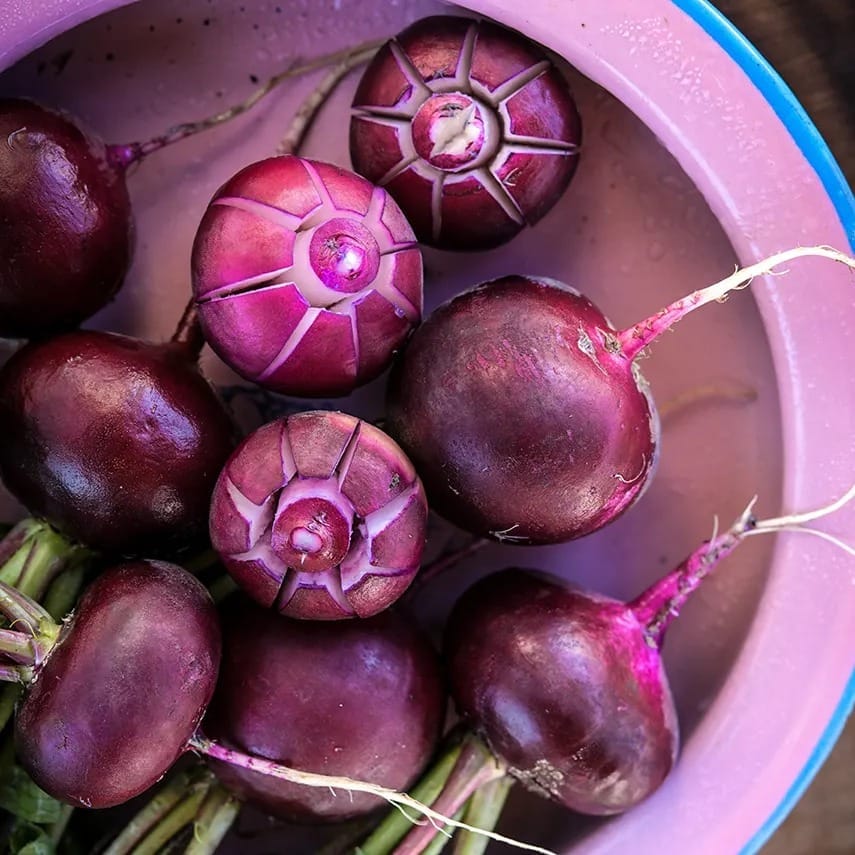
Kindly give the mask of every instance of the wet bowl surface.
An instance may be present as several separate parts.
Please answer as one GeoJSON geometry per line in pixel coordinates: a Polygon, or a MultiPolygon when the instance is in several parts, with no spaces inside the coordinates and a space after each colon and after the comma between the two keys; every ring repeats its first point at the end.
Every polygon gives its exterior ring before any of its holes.
{"type": "MultiPolygon", "coordinates": [[[[855,204],[823,143],[773,72],[700,0],[639,0],[629,3],[469,0],[462,9],[426,0],[280,0],[187,0],[178,12],[170,0],[145,0],[125,6],[115,0],[2,0],[0,94],[28,95],[70,110],[114,143],[147,138],[173,124],[206,115],[241,98],[290,61],[392,33],[418,18],[438,11],[483,14],[520,30],[562,56],[584,123],[584,148],[578,173],[562,201],[538,225],[499,250],[483,254],[426,253],[426,309],[478,282],[513,272],[560,278],[586,292],[619,325],[628,325],[689,290],[724,277],[736,265],[797,244],[826,243],[845,249],[855,237],[855,204]]],[[[653,348],[642,366],[666,415],[659,473],[639,505],[607,529],[574,544],[544,548],[491,547],[422,599],[422,617],[438,628],[451,601],[477,577],[511,563],[542,567],[614,596],[631,597],[709,535],[713,517],[734,518],[756,492],[761,515],[814,507],[844,492],[855,469],[855,375],[851,371],[855,303],[846,273],[818,259],[806,261],[684,321],[653,348]],[[695,404],[678,404],[699,391],[695,404]]],[[[676,771],[656,795],[631,813],[607,822],[582,820],[516,792],[500,829],[528,841],[576,853],[755,852],[805,787],[851,709],[855,602],[851,565],[828,544],[788,535],[749,542],[714,576],[671,631],[665,654],[681,717],[685,745],[676,771]]],[[[189,258],[193,235],[210,196],[238,168],[269,155],[315,78],[298,80],[270,97],[251,115],[153,156],[128,179],[139,234],[133,268],[119,299],[93,319],[92,326],[157,338],[168,336],[189,294],[189,258]]],[[[326,106],[302,153],[349,166],[344,120],[358,77],[351,75],[326,106]]],[[[367,418],[381,415],[384,377],[346,399],[324,403],[367,418]]],[[[258,822],[257,851],[288,838],[290,851],[316,851],[313,833],[272,830],[258,822]]],[[[219,384],[239,382],[209,353],[204,367],[219,384]]],[[[855,517],[849,511],[835,518],[833,531],[852,537],[855,517]]],[[[451,535],[437,523],[435,544],[451,535]]],[[[248,851],[245,841],[235,841],[231,851],[248,851]]]]}

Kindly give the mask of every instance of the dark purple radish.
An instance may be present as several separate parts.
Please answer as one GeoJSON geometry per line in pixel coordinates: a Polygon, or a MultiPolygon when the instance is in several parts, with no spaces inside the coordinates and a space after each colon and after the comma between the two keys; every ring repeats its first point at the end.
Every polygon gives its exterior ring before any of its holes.
{"type": "Polygon", "coordinates": [[[4,586],[0,591],[0,610],[19,626],[31,626],[34,632],[6,631],[2,642],[7,650],[14,637],[29,644],[29,653],[18,657],[17,678],[28,685],[15,719],[15,742],[19,762],[41,788],[57,799],[79,806],[100,808],[121,804],[154,784],[184,751],[214,692],[220,657],[220,630],[215,606],[203,585],[181,568],[161,562],[143,561],[116,566],[90,585],[72,616],[59,627],[34,605],[4,586]]]}
{"type": "Polygon", "coordinates": [[[355,170],[371,181],[387,188],[406,214],[422,243],[449,249],[475,250],[499,246],[542,218],[561,197],[576,170],[581,133],[580,119],[565,79],[543,50],[517,33],[487,22],[441,15],[416,22],[381,49],[365,71],[354,98],[349,147],[355,170]]]}
{"type": "Polygon", "coordinates": [[[126,180],[127,169],[161,148],[218,125],[246,112],[283,80],[349,57],[354,51],[339,52],[291,68],[271,79],[246,101],[205,120],[179,125],[148,141],[109,146],[70,115],[21,98],[0,99],[0,243],[0,337],[21,338],[38,337],[73,328],[104,306],[115,296],[127,272],[133,249],[133,221],[126,180]]]}
{"type": "Polygon", "coordinates": [[[0,99],[0,252],[0,337],[26,338],[76,326],[111,300],[122,283],[130,262],[133,245],[131,207],[122,164],[114,158],[114,152],[65,113],[48,109],[25,99],[0,99]]]}
{"type": "Polygon", "coordinates": [[[660,786],[675,762],[679,742],[677,716],[660,653],[667,629],[704,578],[748,536],[787,530],[813,534],[829,539],[854,556],[855,550],[825,532],[804,528],[804,524],[834,512],[855,497],[855,486],[841,499],[818,511],[759,521],[753,516],[753,502],[729,530],[698,547],[673,571],[628,604],[595,593],[578,590],[562,580],[515,569],[486,578],[471,588],[456,605],[447,628],[445,649],[454,700],[462,716],[507,767],[509,773],[527,787],[574,810],[592,815],[621,813],[646,798],[660,786]]]}
{"type": "Polygon", "coordinates": [[[198,370],[193,343],[182,341],[181,331],[173,341],[161,345],[99,331],[73,331],[42,342],[32,342],[16,353],[0,371],[0,422],[3,426],[3,441],[0,445],[0,475],[6,488],[37,517],[47,520],[68,538],[103,552],[127,554],[176,552],[201,540],[205,534],[210,498],[218,474],[235,445],[233,423],[213,388],[198,370]]]}
{"type": "Polygon", "coordinates": [[[643,349],[683,316],[793,259],[809,255],[831,258],[855,268],[855,260],[827,247],[813,247],[783,252],[673,303],[650,318],[619,332],[599,309],[577,291],[555,280],[511,275],[476,287],[437,309],[412,336],[390,379],[386,427],[413,461],[425,485],[432,508],[464,529],[508,543],[539,544],[560,542],[590,534],[619,516],[642,495],[654,472],[658,451],[659,419],[636,359],[643,349]]]}
{"type": "Polygon", "coordinates": [[[361,177],[332,165],[287,155],[252,164],[235,175],[216,194],[204,216],[194,243],[192,265],[194,293],[206,339],[218,355],[242,376],[276,391],[303,396],[344,395],[380,374],[422,316],[422,260],[412,230],[390,195],[361,177]]]}
{"type": "MultiPolygon", "coordinates": [[[[258,787],[258,775],[323,792],[340,791],[342,798],[363,794],[405,807],[436,822],[459,824],[399,790],[381,783],[293,768],[210,739],[196,728],[214,691],[220,657],[221,635],[213,600],[198,580],[177,566],[161,562],[141,561],[117,566],[103,574],[84,595],[76,611],[59,626],[40,605],[0,581],[0,615],[16,629],[0,630],[0,680],[26,685],[26,691],[14,725],[19,763],[50,796],[75,806],[107,807],[123,803],[157,782],[183,753],[192,752],[244,770],[240,777],[258,787]]],[[[296,711],[300,694],[314,685],[318,692],[303,721],[308,733],[326,724],[333,738],[365,733],[364,754],[337,743],[330,750],[392,779],[414,774],[429,755],[443,722],[444,694],[434,653],[410,623],[386,615],[338,626],[296,621],[311,651],[299,669],[288,654],[278,660],[275,686],[259,675],[272,653],[255,646],[238,674],[219,715],[239,740],[245,725],[249,735],[286,708],[296,711]],[[338,677],[358,696],[345,723],[337,711],[342,703],[338,677]],[[232,701],[250,696],[260,706],[242,716],[232,701]],[[320,663],[328,664],[336,678],[317,681],[320,663]],[[250,693],[243,692],[250,662],[257,677],[250,693]],[[323,696],[327,698],[328,716],[318,716],[323,696]],[[360,729],[360,722],[374,721],[375,727],[360,729]],[[392,743],[397,756],[387,755],[392,743]],[[391,723],[397,713],[404,722],[391,723]]],[[[259,626],[285,623],[286,619],[265,610],[237,630],[243,640],[255,645],[259,626]]],[[[291,721],[275,727],[275,735],[287,734],[291,721]]],[[[317,760],[334,769],[335,759],[317,760]]],[[[296,790],[284,798],[300,799],[296,790]]]]}
{"type": "Polygon", "coordinates": [[[287,616],[320,620],[371,616],[385,609],[407,589],[418,570],[426,539],[427,503],[415,469],[397,445],[378,428],[344,413],[320,411],[302,413],[267,424],[247,438],[229,460],[214,489],[210,518],[210,541],[231,575],[252,599],[287,616]]]}
{"type": "MultiPolygon", "coordinates": [[[[207,736],[251,754],[322,774],[355,778],[398,790],[405,789],[417,778],[434,753],[444,718],[446,698],[437,657],[426,637],[412,622],[390,611],[367,620],[336,624],[289,620],[245,600],[238,604],[227,603],[223,628],[224,657],[216,692],[202,726],[207,736]]],[[[239,796],[278,817],[301,822],[336,822],[371,811],[384,803],[377,797],[358,792],[354,796],[309,788],[220,762],[210,763],[220,780],[239,796]]]]}

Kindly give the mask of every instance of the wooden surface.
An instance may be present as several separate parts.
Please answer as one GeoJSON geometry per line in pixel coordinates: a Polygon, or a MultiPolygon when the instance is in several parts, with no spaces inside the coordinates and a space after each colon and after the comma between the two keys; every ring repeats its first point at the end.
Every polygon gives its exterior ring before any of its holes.
{"type": "MultiPolygon", "coordinates": [[[[714,4],[741,29],[788,83],[826,140],[851,185],[855,179],[855,0],[714,0],[714,4]]],[[[831,755],[798,805],[762,851],[762,855],[855,855],[855,715],[850,721],[831,755]]]]}

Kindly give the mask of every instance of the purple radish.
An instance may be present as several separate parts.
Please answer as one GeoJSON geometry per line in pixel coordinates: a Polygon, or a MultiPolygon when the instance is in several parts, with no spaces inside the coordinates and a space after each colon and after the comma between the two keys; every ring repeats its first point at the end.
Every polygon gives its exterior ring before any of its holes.
{"type": "Polygon", "coordinates": [[[268,799],[274,810],[305,816],[316,810],[330,818],[350,812],[349,792],[357,813],[375,806],[361,794],[407,808],[436,822],[469,828],[387,784],[284,766],[264,756],[282,749],[332,770],[357,768],[395,783],[411,779],[428,758],[442,726],[445,696],[434,652],[413,625],[391,614],[340,625],[291,621],[254,606],[239,607],[229,620],[231,652],[225,667],[226,686],[220,690],[211,719],[212,728],[234,743],[257,741],[259,756],[208,738],[196,728],[213,694],[221,653],[221,635],[213,600],[200,582],[179,567],[161,562],[139,561],[108,569],[85,593],[74,613],[59,626],[42,607],[7,584],[0,582],[0,615],[17,628],[0,631],[0,680],[25,684],[25,693],[14,724],[19,763],[50,796],[76,806],[99,808],[121,804],[155,783],[185,751],[208,757],[223,777],[249,796],[268,799]],[[341,792],[338,806],[328,796],[311,798],[294,787],[341,792]],[[352,743],[354,732],[365,739],[359,747],[352,743]],[[230,775],[223,763],[241,770],[230,775]]]}
{"type": "Polygon", "coordinates": [[[15,718],[15,741],[19,761],[39,786],[56,798],[74,805],[99,808],[120,804],[145,790],[157,781],[185,749],[214,692],[220,656],[220,632],[215,605],[201,583],[177,566],[161,562],[142,561],[117,566],[97,579],[85,593],[73,615],[59,627],[43,611],[4,586],[0,593],[0,608],[11,619],[32,627],[35,634],[7,631],[29,643],[29,660],[17,668],[17,677],[28,684],[15,718]]]}
{"type": "MultiPolygon", "coordinates": [[[[226,604],[223,631],[223,661],[216,692],[203,724],[206,734],[249,753],[311,771],[369,781],[396,789],[404,789],[419,775],[432,756],[441,732],[446,700],[438,659],[427,639],[412,622],[390,611],[363,621],[336,624],[289,620],[247,601],[226,604]]],[[[215,761],[210,765],[223,783],[242,798],[279,817],[300,822],[336,822],[365,813],[383,804],[377,797],[359,793],[351,797],[315,790],[215,761]]]]}
{"type": "Polygon", "coordinates": [[[354,51],[339,52],[291,68],[271,79],[246,101],[205,120],[179,125],[148,141],[109,146],[66,113],[18,97],[0,100],[0,203],[0,337],[31,338],[73,328],[107,304],[117,293],[129,266],[133,249],[133,221],[126,180],[127,169],[161,148],[243,114],[282,81],[349,57],[354,51]]]}
{"type": "Polygon", "coordinates": [[[409,224],[387,192],[350,172],[331,165],[288,155],[260,161],[241,170],[218,191],[202,219],[194,244],[192,262],[194,293],[206,338],[217,354],[240,375],[275,391],[304,396],[344,395],[380,374],[421,317],[423,277],[421,255],[409,224]]]}
{"type": "Polygon", "coordinates": [[[5,142],[0,148],[0,337],[28,337],[74,327],[108,302],[119,289],[131,259],[133,244],[131,206],[121,164],[115,160],[115,155],[101,140],[81,128],[69,115],[22,99],[1,99],[0,104],[0,136],[5,142]]]}
{"type": "Polygon", "coordinates": [[[580,591],[562,580],[515,569],[488,577],[472,587],[457,604],[448,624],[445,647],[453,694],[459,712],[516,779],[529,788],[579,812],[602,815],[623,812],[655,792],[668,774],[678,754],[678,721],[660,652],[668,627],[709,572],[749,536],[788,530],[819,535],[855,555],[855,550],[826,533],[803,527],[805,523],[828,515],[855,498],[855,486],[841,499],[818,511],[759,521],[753,515],[753,502],[728,531],[712,538],[689,555],[677,568],[628,604],[595,593],[580,591]]]}
{"type": "Polygon", "coordinates": [[[686,314],[743,286],[779,265],[802,256],[821,256],[855,267],[855,260],[827,247],[815,247],[785,251],[673,303],[651,317],[624,330],[616,330],[597,307],[572,288],[554,280],[517,276],[503,277],[461,294],[435,311],[414,334],[389,380],[387,429],[413,461],[425,485],[432,508],[464,529],[508,543],[539,544],[560,542],[590,534],[619,516],[641,496],[654,471],[658,452],[659,422],[650,393],[636,360],[641,351],[686,314]]]}
{"type": "Polygon", "coordinates": [[[252,599],[287,616],[320,620],[372,616],[387,607],[406,590],[418,570],[426,538],[427,504],[416,471],[398,446],[378,428],[344,413],[319,411],[302,413],[262,426],[242,443],[227,463],[214,490],[210,518],[210,540],[228,571],[252,599]]]}
{"type": "Polygon", "coordinates": [[[36,516],[47,520],[71,540],[108,553],[130,554],[177,551],[201,540],[205,534],[210,497],[219,472],[235,445],[235,430],[222,402],[196,366],[196,342],[182,340],[194,331],[181,328],[171,342],[156,344],[104,332],[75,331],[22,347],[0,371],[0,419],[5,429],[0,451],[0,476],[8,490],[36,516]]]}
{"type": "Polygon", "coordinates": [[[437,247],[462,250],[485,249],[505,243],[526,227],[539,221],[561,197],[576,170],[581,133],[580,119],[564,78],[543,50],[517,33],[487,22],[439,15],[414,23],[381,49],[366,70],[354,98],[350,137],[351,157],[356,171],[389,190],[413,225],[420,241],[437,247]]]}

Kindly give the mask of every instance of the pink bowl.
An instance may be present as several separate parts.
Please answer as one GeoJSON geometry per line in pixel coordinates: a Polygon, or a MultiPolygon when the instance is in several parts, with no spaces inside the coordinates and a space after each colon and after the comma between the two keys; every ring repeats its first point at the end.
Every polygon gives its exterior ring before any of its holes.
{"type": "MultiPolygon", "coordinates": [[[[508,271],[559,277],[583,289],[618,323],[632,323],[678,295],[728,274],[731,267],[797,244],[827,243],[845,249],[855,241],[855,202],[823,142],[783,84],[739,35],[702,0],[637,0],[631,3],[468,0],[461,5],[520,30],[566,58],[585,126],[585,147],[577,177],[561,203],[539,225],[496,252],[474,256],[426,253],[428,309],[462,288],[508,271]]],[[[855,468],[855,376],[851,371],[855,314],[851,278],[836,265],[809,259],[792,265],[788,276],[755,283],[751,291],[688,319],[656,347],[643,366],[660,404],[709,385],[724,390],[666,417],[660,471],[638,508],[601,533],[567,546],[532,549],[493,548],[422,602],[425,619],[438,623],[449,600],[480,574],[512,562],[544,567],[615,596],[631,597],[708,535],[714,513],[729,520],[758,492],[762,515],[822,505],[848,488],[855,468]]],[[[678,767],[660,791],[636,810],[608,822],[583,821],[517,792],[501,829],[529,841],[576,853],[756,852],[801,794],[841,729],[855,697],[852,636],[855,600],[851,563],[826,543],[785,534],[773,542],[758,537],[727,562],[678,622],[666,646],[666,662],[680,709],[685,741],[678,767]]],[[[398,29],[444,7],[431,0],[294,0],[279,7],[261,0],[189,0],[177,9],[169,0],[147,0],[119,9],[122,0],[0,0],[0,69],[0,92],[31,95],[74,111],[114,143],[144,138],[175,122],[200,117],[248,94],[251,75],[264,79],[298,55],[309,56],[398,29]]],[[[189,254],[194,232],[210,195],[235,170],[270,153],[311,80],[298,80],[242,120],[156,155],[129,179],[139,232],[136,260],[120,299],[94,319],[97,326],[143,335],[166,337],[189,293],[189,254]]],[[[344,118],[357,79],[353,75],[332,98],[303,152],[348,165],[344,118]]],[[[381,412],[382,379],[336,406],[370,418],[381,412]]],[[[843,512],[829,525],[851,541],[855,533],[855,514],[843,512]]],[[[210,356],[205,366],[220,383],[236,380],[210,356]]]]}

